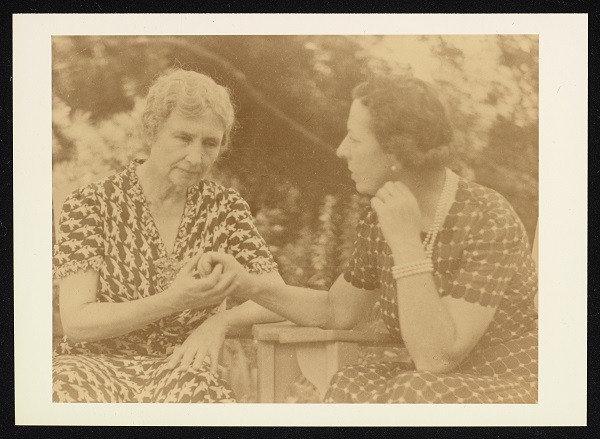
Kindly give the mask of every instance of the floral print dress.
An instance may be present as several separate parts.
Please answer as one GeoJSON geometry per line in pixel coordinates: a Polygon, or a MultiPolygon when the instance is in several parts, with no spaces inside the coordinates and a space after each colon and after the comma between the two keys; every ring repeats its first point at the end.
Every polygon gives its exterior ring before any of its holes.
{"type": "MultiPolygon", "coordinates": [[[[533,301],[537,291],[537,275],[524,227],[508,202],[494,191],[463,179],[458,179],[456,194],[435,245],[433,254],[434,278],[440,296],[448,296],[484,307],[494,307],[495,314],[486,332],[467,358],[452,373],[435,373],[416,371],[412,361],[391,361],[350,366],[339,371],[332,380],[324,401],[331,402],[461,403],[537,403],[537,311],[533,301]]],[[[391,273],[393,262],[391,252],[378,225],[375,212],[369,208],[358,224],[358,236],[351,260],[343,277],[354,286],[367,290],[379,289],[382,318],[389,332],[401,340],[400,322],[398,316],[396,284],[391,273]]]]}
{"type": "MultiPolygon", "coordinates": [[[[188,189],[186,203],[172,254],[168,255],[167,250],[159,235],[137,177],[136,168],[142,161],[136,160],[120,173],[77,190],[66,199],[60,218],[54,250],[53,276],[59,279],[81,270],[94,269],[99,273],[98,302],[125,302],[159,294],[166,289],[184,264],[198,252],[219,251],[230,253],[250,272],[263,273],[275,271],[277,267],[264,241],[255,228],[248,205],[236,192],[209,181],[204,180],[188,189]]],[[[205,366],[199,371],[176,372],[165,368],[173,347],[181,343],[207,318],[216,312],[219,307],[186,310],[170,315],[144,327],[121,336],[90,342],[74,342],[65,337],[53,353],[53,400],[57,402],[233,402],[235,397],[225,381],[211,374],[205,366]]]]}

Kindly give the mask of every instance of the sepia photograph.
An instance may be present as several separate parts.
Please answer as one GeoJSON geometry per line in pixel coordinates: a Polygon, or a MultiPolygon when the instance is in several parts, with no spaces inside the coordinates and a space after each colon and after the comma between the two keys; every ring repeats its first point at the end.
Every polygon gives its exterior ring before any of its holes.
{"type": "Polygon", "coordinates": [[[51,244],[45,257],[51,261],[47,315],[51,334],[45,399],[55,407],[84,407],[80,403],[175,403],[240,403],[260,409],[264,403],[318,407],[411,407],[427,405],[494,407],[540,406],[538,355],[538,296],[540,200],[540,33],[432,33],[160,34],[90,34],[50,34],[51,130],[43,134],[51,151],[51,244]]]}
{"type": "Polygon", "coordinates": [[[537,402],[537,281],[532,249],[538,214],[538,42],[536,36],[318,36],[53,37],[53,196],[55,216],[54,276],[56,345],[53,362],[53,400],[57,402],[274,402],[533,403],[537,402]],[[367,341],[351,332],[315,334],[332,340],[305,339],[286,325],[254,326],[256,338],[226,340],[229,332],[283,319],[304,326],[350,331],[362,321],[386,334],[386,343],[401,345],[379,348],[380,359],[369,352],[367,341]],[[307,365],[325,375],[312,384],[292,362],[297,343],[307,365]],[[350,363],[328,377],[335,360],[350,363]]]}

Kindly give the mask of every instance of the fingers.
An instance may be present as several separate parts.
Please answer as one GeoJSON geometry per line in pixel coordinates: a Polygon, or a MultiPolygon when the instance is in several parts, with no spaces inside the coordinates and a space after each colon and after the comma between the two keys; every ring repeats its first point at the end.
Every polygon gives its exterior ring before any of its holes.
{"type": "Polygon", "coordinates": [[[201,353],[197,353],[194,359],[193,363],[191,367],[194,370],[200,370],[203,362],[206,357],[206,355],[204,351],[201,353]]]}
{"type": "Polygon", "coordinates": [[[223,271],[223,267],[221,264],[217,264],[209,275],[202,278],[200,281],[205,289],[210,289],[214,288],[218,281],[223,271]]]}
{"type": "Polygon", "coordinates": [[[214,287],[214,290],[221,292],[227,291],[232,284],[236,277],[236,273],[232,272],[228,272],[221,276],[218,282],[214,287]]]}
{"type": "Polygon", "coordinates": [[[213,261],[212,252],[208,252],[208,253],[203,254],[197,265],[197,269],[201,276],[203,277],[208,275],[212,272],[213,268],[213,261]]]}
{"type": "Polygon", "coordinates": [[[190,347],[186,349],[182,347],[183,356],[182,356],[178,370],[181,371],[195,370],[199,371],[208,356],[211,374],[217,374],[218,368],[220,350],[219,346],[213,346],[208,353],[203,345],[197,348],[190,347]]]}
{"type": "Polygon", "coordinates": [[[182,345],[176,346],[166,366],[167,369],[171,370],[175,369],[179,372],[184,372],[192,370],[197,371],[202,369],[202,365],[208,357],[208,361],[211,374],[217,374],[218,370],[220,351],[223,343],[209,343],[208,347],[205,342],[196,340],[192,342],[187,341],[182,345]]]}
{"type": "Polygon", "coordinates": [[[173,352],[170,357],[166,367],[170,370],[174,369],[180,362],[183,355],[183,350],[181,345],[176,345],[173,352]]]}
{"type": "Polygon", "coordinates": [[[225,254],[214,252],[210,252],[202,253],[200,252],[192,257],[185,265],[183,269],[189,272],[198,271],[203,277],[209,275],[219,263],[224,266],[224,260],[223,256],[227,256],[225,254]]]}
{"type": "Polygon", "coordinates": [[[393,182],[389,181],[382,185],[378,190],[374,196],[378,198],[383,201],[397,195],[399,195],[399,191],[396,183],[399,182],[393,182]]]}
{"type": "Polygon", "coordinates": [[[203,357],[205,351],[202,347],[198,348],[188,346],[183,348],[183,355],[180,361],[180,364],[178,370],[183,372],[188,370],[192,367],[192,363],[194,362],[196,357],[203,357]]]}
{"type": "Polygon", "coordinates": [[[379,212],[382,207],[383,207],[384,203],[379,197],[372,197],[370,203],[371,203],[371,207],[376,211],[374,212],[379,212]]]}
{"type": "Polygon", "coordinates": [[[377,191],[382,194],[397,195],[401,195],[405,194],[410,191],[406,185],[399,181],[388,181],[377,191]]]}
{"type": "Polygon", "coordinates": [[[219,258],[220,253],[214,252],[205,252],[202,256],[197,265],[197,268],[201,275],[204,276],[209,275],[213,270],[217,264],[224,265],[222,259],[223,258],[219,258]]]}
{"type": "Polygon", "coordinates": [[[204,296],[205,305],[214,305],[222,302],[224,298],[232,294],[235,289],[231,287],[234,283],[236,277],[236,273],[229,272],[221,276],[216,284],[211,284],[210,286],[206,284],[203,286],[204,290],[203,298],[204,296]]]}
{"type": "Polygon", "coordinates": [[[210,371],[212,375],[216,375],[218,370],[219,361],[220,347],[214,347],[210,350],[209,354],[210,358],[210,371]]]}
{"type": "Polygon", "coordinates": [[[225,253],[219,252],[205,252],[202,256],[198,263],[197,268],[199,272],[202,276],[205,276],[212,272],[213,268],[218,264],[220,264],[224,267],[228,266],[228,263],[231,257],[231,256],[225,253]]]}
{"type": "Polygon", "coordinates": [[[218,369],[219,351],[217,348],[216,353],[214,348],[207,352],[203,349],[198,351],[197,352],[190,369],[196,370],[200,370],[204,362],[208,357],[208,362],[210,366],[210,370],[212,374],[216,374],[218,369]]]}
{"type": "Polygon", "coordinates": [[[199,253],[193,256],[185,265],[182,269],[182,271],[184,270],[189,273],[192,273],[196,268],[198,264],[198,261],[203,257],[203,253],[199,252],[199,253]]]}
{"type": "Polygon", "coordinates": [[[177,368],[177,371],[182,372],[193,370],[197,371],[201,369],[203,363],[208,356],[209,359],[210,371],[214,376],[218,371],[219,357],[220,351],[219,347],[214,347],[207,353],[204,347],[195,348],[191,347],[186,348],[180,345],[175,348],[175,350],[165,368],[172,370],[177,368]]]}

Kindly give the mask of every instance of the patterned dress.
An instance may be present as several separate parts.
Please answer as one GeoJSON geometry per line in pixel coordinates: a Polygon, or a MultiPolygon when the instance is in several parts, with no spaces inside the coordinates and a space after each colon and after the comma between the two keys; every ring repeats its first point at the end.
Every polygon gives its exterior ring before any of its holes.
{"type": "MultiPolygon", "coordinates": [[[[232,254],[249,272],[264,273],[273,271],[277,268],[265,243],[255,228],[247,203],[234,191],[205,180],[189,188],[182,218],[171,256],[160,238],[137,177],[136,168],[143,161],[134,161],[122,172],[77,190],[66,199],[62,211],[54,250],[53,275],[57,279],[91,268],[99,272],[98,302],[124,302],[159,294],[167,288],[185,262],[199,252],[220,251],[232,254]]],[[[65,337],[53,353],[53,400],[59,402],[235,402],[233,392],[224,381],[210,374],[205,364],[198,372],[189,371],[180,373],[166,369],[166,364],[174,346],[182,343],[204,320],[217,311],[218,306],[175,313],[125,335],[92,342],[74,342],[65,337]]]]}
{"type": "MultiPolygon", "coordinates": [[[[521,222],[508,202],[494,191],[463,179],[459,179],[455,198],[438,236],[433,255],[435,282],[440,296],[449,296],[482,306],[496,308],[493,319],[484,335],[466,359],[451,373],[418,372],[411,361],[392,361],[350,366],[339,371],[332,379],[325,402],[468,403],[537,403],[537,311],[534,304],[534,298],[537,292],[537,277],[526,233],[521,222]]],[[[367,290],[380,289],[381,316],[390,333],[401,340],[401,335],[397,309],[396,285],[391,273],[393,262],[391,252],[378,225],[375,212],[369,209],[358,224],[358,236],[351,260],[343,277],[354,286],[367,290]]]]}

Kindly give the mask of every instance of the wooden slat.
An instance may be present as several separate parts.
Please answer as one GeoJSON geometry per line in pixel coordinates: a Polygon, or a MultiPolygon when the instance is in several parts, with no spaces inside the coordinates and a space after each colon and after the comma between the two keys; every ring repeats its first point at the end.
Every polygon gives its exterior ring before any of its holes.
{"type": "Polygon", "coordinates": [[[381,333],[367,332],[351,330],[339,330],[325,329],[314,327],[304,327],[291,330],[286,330],[282,331],[278,341],[283,344],[288,343],[321,342],[333,341],[352,342],[371,344],[392,343],[398,343],[398,340],[393,339],[389,334],[381,333]]]}
{"type": "Polygon", "coordinates": [[[283,323],[256,325],[253,328],[253,334],[256,339],[260,341],[278,342],[282,344],[321,342],[341,341],[344,342],[354,342],[362,344],[381,345],[397,345],[402,343],[399,340],[395,339],[388,334],[382,333],[353,330],[324,329],[316,327],[302,327],[293,325],[291,322],[281,322],[283,323]]]}
{"type": "Polygon", "coordinates": [[[256,340],[260,341],[273,342],[278,342],[281,333],[283,329],[297,328],[297,326],[287,320],[286,322],[269,323],[265,324],[259,324],[253,325],[252,330],[252,334],[256,340]]]}

